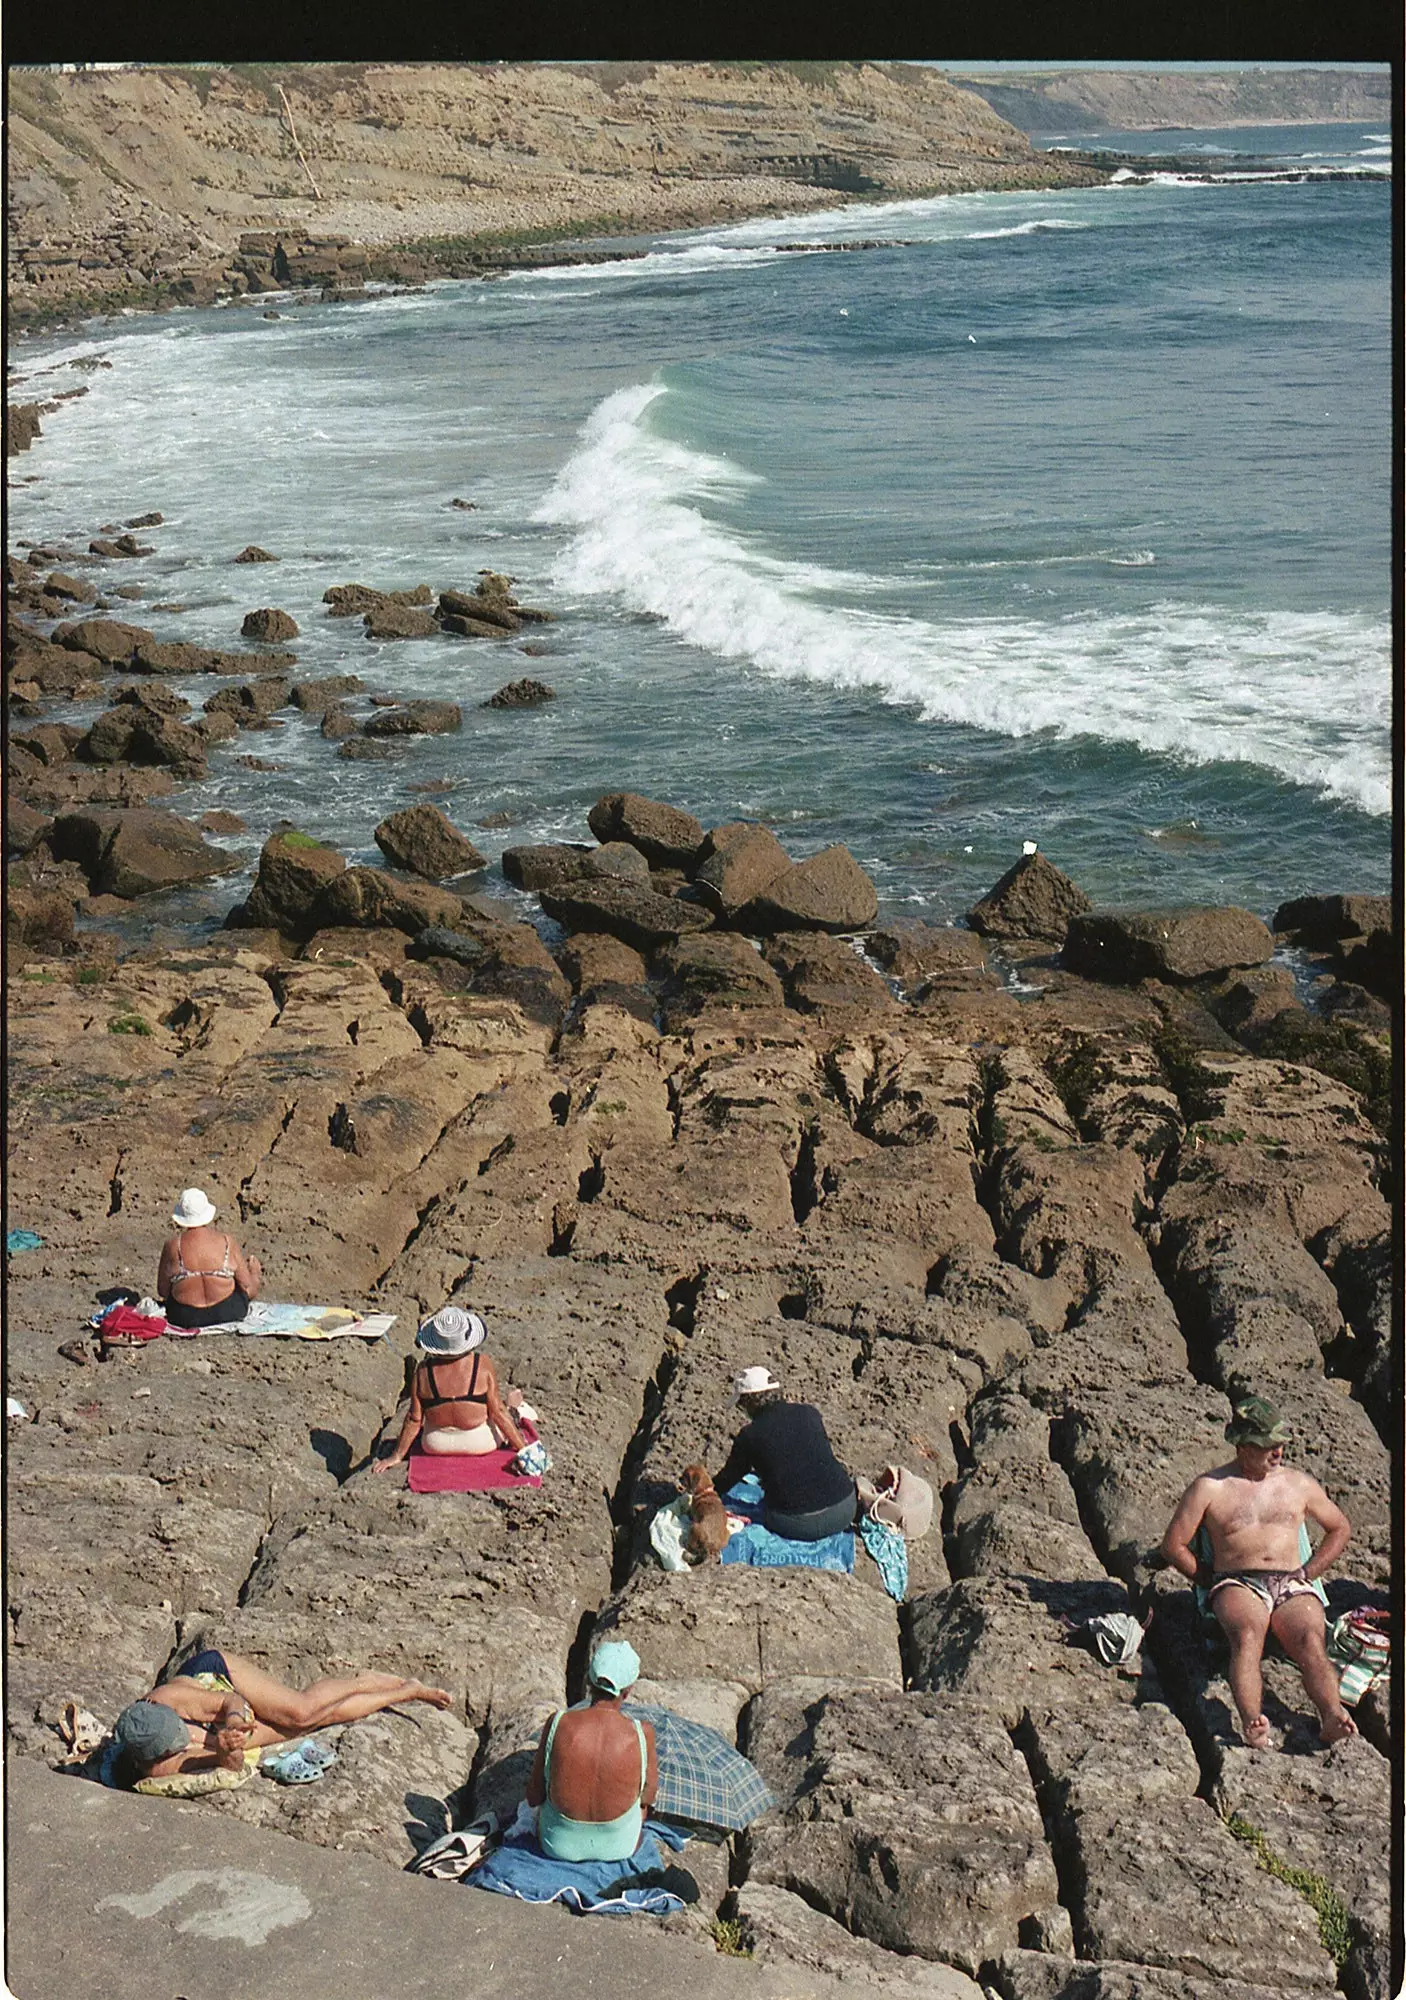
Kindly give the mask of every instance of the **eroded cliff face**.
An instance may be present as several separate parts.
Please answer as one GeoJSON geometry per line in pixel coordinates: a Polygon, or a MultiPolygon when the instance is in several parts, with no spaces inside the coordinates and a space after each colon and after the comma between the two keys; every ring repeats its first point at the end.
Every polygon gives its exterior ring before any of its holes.
{"type": "Polygon", "coordinates": [[[218,282],[244,230],[342,236],[367,245],[519,234],[666,229],[721,217],[832,204],[846,194],[914,194],[1007,186],[1085,183],[1099,177],[1036,154],[1025,139],[977,97],[928,70],[902,64],[692,65],[644,63],[154,68],[72,74],[12,71],[10,81],[9,285],[15,314],[134,295],[192,274],[218,282]]]}

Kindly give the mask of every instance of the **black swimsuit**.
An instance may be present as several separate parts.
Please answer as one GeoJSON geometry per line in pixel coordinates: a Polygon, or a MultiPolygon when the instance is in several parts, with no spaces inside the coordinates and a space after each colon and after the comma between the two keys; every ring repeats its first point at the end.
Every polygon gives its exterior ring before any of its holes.
{"type": "Polygon", "coordinates": [[[426,1362],[422,1365],[432,1393],[428,1397],[422,1394],[420,1399],[422,1410],[463,1403],[484,1402],[483,1398],[474,1394],[478,1378],[480,1357],[476,1353],[473,1358],[473,1366],[467,1392],[454,1396],[445,1396],[438,1391],[434,1376],[433,1364],[426,1362]]]}

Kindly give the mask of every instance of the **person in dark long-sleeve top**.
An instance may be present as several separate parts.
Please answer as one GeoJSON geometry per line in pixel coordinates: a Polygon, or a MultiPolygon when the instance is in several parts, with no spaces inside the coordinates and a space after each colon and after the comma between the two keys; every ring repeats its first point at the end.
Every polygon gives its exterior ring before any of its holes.
{"type": "Polygon", "coordinates": [[[722,1494],[749,1472],[757,1476],[765,1492],[764,1526],[789,1540],[818,1541],[854,1525],[856,1498],[854,1479],[834,1454],[819,1411],[810,1404],[785,1400],[779,1383],[765,1367],[753,1366],[736,1375],[732,1402],[747,1418],[713,1484],[722,1494]]]}

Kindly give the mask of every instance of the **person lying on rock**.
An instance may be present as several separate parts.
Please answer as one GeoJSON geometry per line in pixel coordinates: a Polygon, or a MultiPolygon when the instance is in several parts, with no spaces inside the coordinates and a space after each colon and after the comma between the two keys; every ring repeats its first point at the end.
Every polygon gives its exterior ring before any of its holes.
{"type": "Polygon", "coordinates": [[[192,1329],[244,1319],[262,1283],[262,1266],[257,1258],[246,1258],[233,1238],[211,1227],[218,1212],[201,1189],[186,1188],[170,1218],[178,1233],[166,1241],[158,1264],[157,1293],[170,1326],[192,1329]]]}
{"type": "Polygon", "coordinates": [[[622,1715],[621,1704],[639,1679],[640,1661],[632,1645],[619,1640],[602,1642],[595,1650],[588,1667],[589,1705],[557,1712],[543,1729],[527,1786],[526,1802],[538,1809],[537,1836],[544,1853],[567,1862],[624,1860],[634,1853],[643,1835],[645,1814],[659,1786],[653,1726],[622,1715]]]}
{"type": "Polygon", "coordinates": [[[508,1445],[518,1452],[526,1441],[501,1397],[493,1362],[480,1351],[487,1330],[478,1314],[449,1304],[420,1324],[416,1344],[427,1358],[414,1371],[409,1408],[392,1454],[375,1461],[372,1469],[380,1474],[403,1462],[418,1434],[422,1452],[480,1455],[508,1445]]]}
{"type": "Polygon", "coordinates": [[[749,1472],[757,1475],[765,1494],[763,1523],[769,1531],[788,1540],[815,1542],[853,1526],[856,1509],[856,1482],[835,1456],[819,1412],[809,1404],[784,1400],[779,1384],[765,1367],[755,1365],[736,1374],[731,1401],[749,1420],[734,1441],[725,1464],[713,1482],[721,1495],[749,1472]]]}
{"type": "Polygon", "coordinates": [[[1262,1656],[1266,1636],[1271,1632],[1297,1666],[1320,1719],[1320,1739],[1326,1746],[1357,1732],[1340,1699],[1337,1676],[1325,1652],[1325,1609],[1312,1585],[1340,1555],[1351,1534],[1347,1518],[1310,1475],[1283,1462],[1288,1427],[1266,1400],[1252,1396],[1237,1403],[1224,1435],[1235,1448],[1234,1460],[1195,1479],[1183,1495],[1161,1545],[1162,1556],[1193,1582],[1206,1579],[1191,1544],[1204,1526],[1213,1555],[1207,1602],[1227,1636],[1230,1652],[1228,1675],[1247,1746],[1259,1748],[1270,1744],[1270,1725],[1262,1710],[1262,1656]],[[1323,1529],[1323,1539],[1307,1563],[1301,1560],[1300,1533],[1307,1519],[1323,1529]]]}
{"type": "Polygon", "coordinates": [[[129,1789],[143,1780],[219,1770],[240,1771],[251,1748],[287,1742],[313,1729],[360,1720],[400,1702],[422,1701],[442,1710],[450,1706],[449,1693],[411,1678],[376,1672],[321,1679],[301,1691],[288,1687],[242,1656],[206,1649],[189,1660],[181,1671],[120,1712],[112,1733],[118,1754],[112,1771],[115,1783],[129,1789]]]}

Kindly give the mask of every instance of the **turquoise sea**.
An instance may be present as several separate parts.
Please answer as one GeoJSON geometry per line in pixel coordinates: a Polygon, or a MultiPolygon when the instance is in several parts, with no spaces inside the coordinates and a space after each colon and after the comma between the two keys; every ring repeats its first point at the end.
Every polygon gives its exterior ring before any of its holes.
{"type": "MultiPolygon", "coordinates": [[[[1385,131],[1332,126],[1236,134],[1081,135],[1075,143],[1183,153],[1275,150],[1314,176],[1295,183],[1159,176],[1149,185],[862,204],[633,242],[636,257],[326,305],[285,299],[106,321],[17,345],[23,400],[86,383],[12,472],[10,539],[84,546],[99,525],[160,509],[155,554],[109,572],[148,594],[127,613],[161,635],[235,646],[245,610],[276,603],[298,619],[301,677],[357,671],[371,690],[461,701],[463,734],[409,742],[392,763],[348,762],[303,718],[215,750],[209,780],[176,802],[190,816],[217,804],[245,818],[244,856],[283,818],[370,860],[374,824],[428,780],[452,780],[444,805],[490,857],[521,841],[586,837],[585,810],[603,790],[631,788],[684,805],[701,819],[764,818],[797,856],[842,839],[877,879],[884,911],[946,920],[962,913],[1032,840],[1100,902],[1239,901],[1264,914],[1299,892],[1386,889],[1390,875],[1390,185],[1385,131]],[[507,571],[557,622],[500,644],[446,638],[375,644],[320,603],[329,584],[471,586],[482,566],[507,571]],[[505,714],[478,705],[524,672],[556,687],[549,708],[505,714]],[[278,553],[277,568],[232,563],[249,541],[278,553]],[[1373,180],[1329,178],[1342,165],[1372,168],[1373,180]]],[[[220,914],[243,888],[237,876],[189,911],[220,914]]],[[[199,704],[214,683],[177,684],[199,704]]]]}

